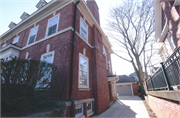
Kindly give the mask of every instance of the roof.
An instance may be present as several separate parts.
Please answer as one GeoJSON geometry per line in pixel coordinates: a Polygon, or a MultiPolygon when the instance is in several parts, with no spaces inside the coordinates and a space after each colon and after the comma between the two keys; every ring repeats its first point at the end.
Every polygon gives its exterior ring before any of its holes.
{"type": "Polygon", "coordinates": [[[118,75],[107,75],[107,77],[116,77],[118,75]]]}
{"type": "Polygon", "coordinates": [[[119,77],[119,80],[115,83],[122,83],[135,82],[139,82],[134,79],[126,75],[121,75],[117,77],[119,77]]]}

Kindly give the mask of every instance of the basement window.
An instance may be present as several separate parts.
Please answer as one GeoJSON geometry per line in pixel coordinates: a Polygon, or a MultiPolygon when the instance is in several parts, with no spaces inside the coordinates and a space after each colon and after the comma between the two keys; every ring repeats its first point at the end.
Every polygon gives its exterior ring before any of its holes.
{"type": "Polygon", "coordinates": [[[36,28],[31,29],[29,36],[28,43],[29,44],[33,43],[34,42],[35,42],[36,37],[38,29],[38,26],[34,27],[36,28]]]}
{"type": "Polygon", "coordinates": [[[19,39],[19,35],[18,37],[14,38],[13,43],[15,45],[17,45],[19,39]]]}
{"type": "Polygon", "coordinates": [[[75,110],[75,116],[76,118],[81,117],[84,115],[83,112],[83,104],[79,104],[81,105],[76,105],[75,110]]]}
{"type": "Polygon", "coordinates": [[[88,25],[85,23],[86,22],[81,19],[80,22],[80,34],[87,42],[88,40],[88,25]]]}
{"type": "Polygon", "coordinates": [[[92,110],[92,101],[91,103],[87,103],[87,113],[91,112],[92,110]]]}
{"type": "Polygon", "coordinates": [[[52,18],[48,20],[47,33],[46,32],[47,36],[48,36],[57,32],[58,26],[59,21],[58,23],[59,19],[59,14],[57,15],[52,18]]]}

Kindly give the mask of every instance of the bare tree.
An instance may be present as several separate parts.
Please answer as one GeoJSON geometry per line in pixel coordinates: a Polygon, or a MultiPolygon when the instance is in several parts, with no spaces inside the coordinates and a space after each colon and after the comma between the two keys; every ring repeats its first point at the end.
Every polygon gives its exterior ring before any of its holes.
{"type": "Polygon", "coordinates": [[[128,1],[123,1],[120,5],[111,9],[109,14],[109,18],[108,23],[109,21],[109,26],[108,30],[111,38],[115,40],[117,45],[115,48],[118,46],[119,51],[115,50],[115,55],[116,55],[122,59],[126,60],[126,61],[131,63],[139,79],[139,81],[143,91],[144,91],[143,82],[145,78],[148,78],[147,69],[147,65],[148,65],[153,54],[157,52],[154,51],[154,42],[155,44],[154,35],[154,20],[155,22],[154,16],[153,1],[151,0],[126,0],[128,1]],[[143,73],[145,72],[146,74],[143,73]]]}

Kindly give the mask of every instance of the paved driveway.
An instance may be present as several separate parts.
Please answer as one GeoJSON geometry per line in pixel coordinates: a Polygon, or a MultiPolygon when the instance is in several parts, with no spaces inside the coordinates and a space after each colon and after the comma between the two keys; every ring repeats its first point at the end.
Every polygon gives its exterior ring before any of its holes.
{"type": "Polygon", "coordinates": [[[137,96],[121,96],[119,97],[118,97],[117,101],[112,105],[111,106],[108,110],[99,115],[93,117],[105,117],[122,118],[150,118],[146,109],[142,100],[137,96]]]}

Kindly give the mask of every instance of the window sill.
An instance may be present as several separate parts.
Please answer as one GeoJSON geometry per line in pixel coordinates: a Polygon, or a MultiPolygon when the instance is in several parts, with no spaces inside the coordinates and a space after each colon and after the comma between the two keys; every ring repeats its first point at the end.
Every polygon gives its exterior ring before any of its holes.
{"type": "Polygon", "coordinates": [[[87,117],[91,116],[95,113],[92,111],[91,112],[87,112],[87,117]]]}
{"type": "Polygon", "coordinates": [[[85,118],[85,115],[77,116],[79,115],[75,116],[75,118],[85,118]]]}
{"type": "Polygon", "coordinates": [[[78,90],[83,91],[90,91],[90,88],[78,88],[78,90]]]}

